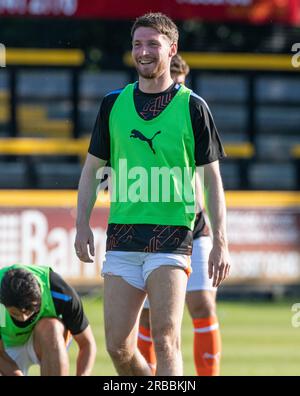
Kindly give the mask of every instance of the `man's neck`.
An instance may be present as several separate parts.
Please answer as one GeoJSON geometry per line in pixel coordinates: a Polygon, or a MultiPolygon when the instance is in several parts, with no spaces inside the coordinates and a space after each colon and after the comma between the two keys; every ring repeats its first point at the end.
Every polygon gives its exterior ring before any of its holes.
{"type": "Polygon", "coordinates": [[[170,75],[164,75],[154,79],[146,79],[140,76],[139,77],[139,90],[145,93],[159,93],[164,91],[168,89],[174,82],[171,77],[170,75]]]}

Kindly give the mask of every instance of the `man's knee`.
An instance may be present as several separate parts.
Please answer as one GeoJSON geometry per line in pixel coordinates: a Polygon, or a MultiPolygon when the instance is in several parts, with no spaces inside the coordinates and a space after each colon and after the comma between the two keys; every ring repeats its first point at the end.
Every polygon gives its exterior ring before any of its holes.
{"type": "Polygon", "coordinates": [[[108,353],[113,360],[118,362],[121,363],[125,363],[131,360],[134,354],[134,349],[128,345],[123,343],[114,342],[110,340],[107,340],[106,345],[106,349],[108,353]]]}
{"type": "Polygon", "coordinates": [[[201,318],[201,317],[205,318],[213,316],[217,315],[216,314],[216,306],[215,302],[207,299],[204,299],[202,303],[203,304],[199,303],[194,309],[192,316],[197,318],[201,318]]]}
{"type": "Polygon", "coordinates": [[[54,318],[42,318],[36,325],[34,329],[33,335],[34,343],[34,349],[39,359],[41,360],[49,354],[49,351],[56,352],[65,348],[64,335],[64,326],[58,319],[54,318]]]}
{"type": "Polygon", "coordinates": [[[180,348],[180,330],[176,324],[172,322],[161,324],[158,326],[153,327],[152,332],[152,336],[154,341],[156,353],[162,352],[164,353],[171,354],[175,351],[178,351],[180,348]]]}
{"type": "Polygon", "coordinates": [[[180,337],[175,335],[161,335],[154,338],[155,350],[158,355],[163,353],[164,355],[169,356],[173,355],[173,354],[178,352],[180,349],[180,337]]]}
{"type": "Polygon", "coordinates": [[[65,329],[64,326],[58,319],[54,318],[42,318],[36,325],[34,331],[34,335],[35,339],[42,340],[44,344],[48,344],[53,342],[53,338],[57,340],[61,338],[63,339],[65,329]]]}
{"type": "Polygon", "coordinates": [[[208,293],[201,293],[193,292],[187,294],[187,302],[188,308],[193,319],[194,318],[205,318],[213,316],[216,316],[216,303],[214,294],[212,293],[206,292],[208,293]],[[193,296],[192,298],[192,294],[194,294],[193,296]]]}

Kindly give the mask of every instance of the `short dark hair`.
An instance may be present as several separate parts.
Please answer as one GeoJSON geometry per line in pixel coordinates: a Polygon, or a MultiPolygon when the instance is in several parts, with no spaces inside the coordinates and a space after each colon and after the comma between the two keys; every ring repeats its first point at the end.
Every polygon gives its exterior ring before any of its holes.
{"type": "Polygon", "coordinates": [[[11,269],[6,272],[3,277],[1,282],[0,291],[0,303],[7,307],[14,307],[18,309],[24,309],[28,310],[33,311],[40,307],[41,303],[41,290],[37,279],[32,273],[27,270],[23,269],[11,269]]]}
{"type": "Polygon", "coordinates": [[[131,30],[131,37],[133,37],[135,30],[140,27],[147,27],[155,29],[158,33],[166,35],[170,39],[171,43],[177,43],[179,36],[178,29],[176,25],[169,17],[164,14],[160,13],[148,13],[144,15],[137,18],[134,23],[131,30]]]}
{"type": "Polygon", "coordinates": [[[189,73],[190,69],[188,65],[184,59],[178,54],[177,54],[172,57],[170,68],[171,74],[172,75],[177,75],[184,74],[186,77],[189,73]]]}

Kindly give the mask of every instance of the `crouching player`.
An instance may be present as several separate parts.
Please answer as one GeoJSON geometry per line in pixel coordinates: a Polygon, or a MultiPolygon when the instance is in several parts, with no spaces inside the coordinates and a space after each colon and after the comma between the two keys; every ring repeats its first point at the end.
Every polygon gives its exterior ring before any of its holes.
{"type": "Polygon", "coordinates": [[[69,375],[69,361],[67,349],[70,339],[73,337],[79,348],[76,375],[81,376],[90,375],[94,364],[96,352],[96,346],[93,334],[83,310],[81,301],[75,290],[71,287],[56,273],[49,268],[50,267],[15,265],[0,269],[0,320],[0,375],[9,376],[18,376],[27,375],[30,366],[36,364],[40,366],[41,376],[62,376],[69,375]]]}

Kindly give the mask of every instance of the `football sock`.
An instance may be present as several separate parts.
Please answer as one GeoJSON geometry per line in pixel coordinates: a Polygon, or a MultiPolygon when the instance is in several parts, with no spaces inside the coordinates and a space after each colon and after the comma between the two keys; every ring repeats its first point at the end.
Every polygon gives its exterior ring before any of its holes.
{"type": "Polygon", "coordinates": [[[193,319],[194,331],[194,360],[197,374],[200,376],[216,376],[220,375],[221,342],[221,339],[218,321],[217,317],[209,317],[207,318],[197,318],[193,319]]]}
{"type": "Polygon", "coordinates": [[[155,373],[156,367],[156,358],[155,354],[154,345],[151,336],[151,332],[149,328],[146,328],[142,326],[139,327],[138,342],[138,347],[141,353],[144,357],[147,362],[153,373],[155,373]]]}

